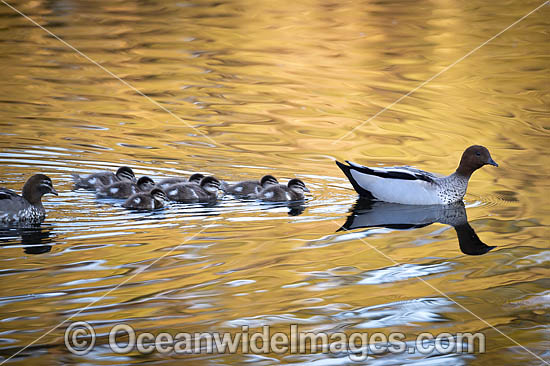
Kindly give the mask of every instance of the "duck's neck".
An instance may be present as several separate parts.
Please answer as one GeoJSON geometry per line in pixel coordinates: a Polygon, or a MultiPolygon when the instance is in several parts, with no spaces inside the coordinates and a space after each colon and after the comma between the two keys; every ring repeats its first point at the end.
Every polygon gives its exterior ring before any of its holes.
{"type": "Polygon", "coordinates": [[[453,180],[458,180],[466,183],[466,184],[468,183],[471,176],[471,172],[470,174],[466,174],[463,172],[461,172],[457,169],[455,172],[448,176],[450,178],[453,180]]]}
{"type": "Polygon", "coordinates": [[[39,208],[42,208],[42,204],[41,199],[42,195],[36,191],[33,187],[26,183],[23,187],[22,191],[22,195],[24,199],[28,201],[30,204],[39,208]]]}
{"type": "Polygon", "coordinates": [[[470,168],[465,167],[461,165],[460,165],[453,174],[455,175],[459,175],[460,177],[464,179],[469,180],[471,176],[475,170],[473,170],[470,168]]]}

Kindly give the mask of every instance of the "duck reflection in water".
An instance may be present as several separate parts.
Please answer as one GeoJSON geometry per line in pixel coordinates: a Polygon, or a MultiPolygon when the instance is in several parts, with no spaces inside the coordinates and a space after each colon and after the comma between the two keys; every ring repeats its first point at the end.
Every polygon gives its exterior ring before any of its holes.
{"type": "Polygon", "coordinates": [[[467,220],[466,210],[463,202],[459,202],[447,205],[406,205],[372,200],[363,198],[359,198],[346,221],[342,227],[337,231],[358,229],[360,228],[381,227],[404,230],[424,227],[436,222],[452,226],[456,231],[459,243],[460,249],[464,254],[471,255],[482,255],[492,250],[496,246],[489,246],[483,243],[469,224],[467,220]]]}
{"type": "Polygon", "coordinates": [[[292,202],[287,204],[287,206],[289,210],[288,215],[291,216],[297,216],[301,215],[304,211],[305,210],[305,206],[302,201],[298,201],[296,202],[292,202]]]}
{"type": "Polygon", "coordinates": [[[53,246],[49,245],[54,241],[50,234],[53,227],[39,224],[28,224],[28,225],[0,228],[0,245],[5,246],[18,245],[22,245],[23,249],[26,254],[41,254],[49,252],[53,246]]]}
{"type": "Polygon", "coordinates": [[[306,206],[305,207],[304,201],[290,201],[288,202],[261,202],[262,210],[271,210],[280,208],[284,208],[288,209],[288,216],[298,216],[302,214],[305,210],[306,206]]]}

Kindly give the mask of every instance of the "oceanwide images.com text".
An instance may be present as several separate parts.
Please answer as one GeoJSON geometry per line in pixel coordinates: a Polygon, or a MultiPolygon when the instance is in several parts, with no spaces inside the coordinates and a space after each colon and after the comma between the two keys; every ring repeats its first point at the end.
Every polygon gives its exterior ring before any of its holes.
{"type": "MultiPolygon", "coordinates": [[[[137,331],[128,324],[121,323],[109,328],[107,345],[113,353],[126,354],[133,352],[148,354],[156,352],[164,354],[233,354],[237,353],[248,354],[312,354],[316,353],[347,354],[352,361],[365,361],[369,354],[398,353],[440,354],[459,353],[483,353],[485,349],[485,336],[481,333],[442,333],[438,334],[422,333],[413,340],[407,340],[405,334],[398,332],[386,334],[378,332],[374,333],[360,332],[351,333],[337,332],[319,332],[301,331],[297,324],[290,325],[287,332],[273,332],[267,325],[255,331],[250,330],[248,326],[242,326],[239,332],[181,332],[174,334],[166,332],[153,333],[137,331]]],[[[84,355],[90,352],[96,345],[97,337],[94,329],[89,323],[80,321],[71,324],[66,328],[64,338],[67,349],[73,354],[84,355]]]]}

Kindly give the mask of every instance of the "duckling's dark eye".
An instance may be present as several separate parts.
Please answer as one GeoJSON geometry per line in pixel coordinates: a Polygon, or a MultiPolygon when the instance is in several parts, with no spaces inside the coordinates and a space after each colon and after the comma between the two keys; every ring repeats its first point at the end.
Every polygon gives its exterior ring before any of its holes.
{"type": "Polygon", "coordinates": [[[481,156],[481,153],[480,152],[476,152],[476,156],[481,156]]]}

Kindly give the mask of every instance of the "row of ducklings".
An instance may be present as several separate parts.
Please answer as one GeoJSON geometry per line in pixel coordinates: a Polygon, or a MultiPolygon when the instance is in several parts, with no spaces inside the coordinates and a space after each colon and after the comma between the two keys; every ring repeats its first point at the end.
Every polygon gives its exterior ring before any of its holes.
{"type": "Polygon", "coordinates": [[[265,175],[258,181],[252,180],[229,184],[212,176],[205,176],[199,173],[195,173],[188,178],[177,177],[164,179],[156,184],[150,177],[144,176],[137,180],[131,168],[125,166],[118,169],[116,173],[106,171],[84,176],[74,174],[75,188],[95,190],[98,196],[105,197],[126,199],[122,206],[126,208],[139,209],[155,209],[164,207],[167,201],[172,201],[188,203],[201,202],[213,202],[219,198],[220,192],[230,194],[239,197],[254,198],[269,202],[297,201],[305,199],[304,192],[310,191],[300,179],[291,179],[287,185],[279,184],[276,178],[270,175],[265,175]]]}

